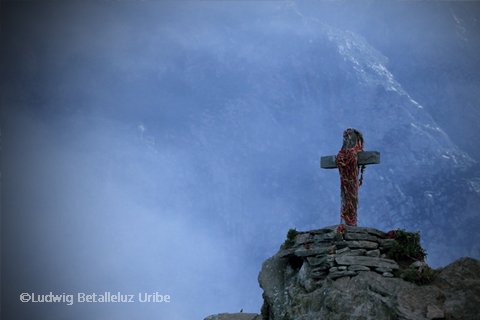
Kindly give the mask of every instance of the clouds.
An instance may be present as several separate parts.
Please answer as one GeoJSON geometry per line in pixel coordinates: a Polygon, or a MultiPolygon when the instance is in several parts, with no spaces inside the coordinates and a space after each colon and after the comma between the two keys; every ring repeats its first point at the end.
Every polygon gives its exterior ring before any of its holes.
{"type": "Polygon", "coordinates": [[[182,184],[191,180],[189,169],[179,164],[180,158],[154,153],[149,156],[148,148],[117,123],[102,119],[83,127],[81,135],[65,139],[49,128],[36,121],[10,117],[16,126],[6,128],[7,137],[16,136],[15,143],[4,146],[9,155],[3,160],[10,173],[4,177],[7,187],[5,211],[11,213],[4,221],[11,227],[6,234],[10,241],[6,254],[9,258],[4,265],[6,272],[19,274],[6,285],[14,309],[27,311],[15,297],[22,292],[57,291],[61,293],[120,291],[126,293],[149,292],[162,292],[171,296],[173,306],[147,307],[137,304],[127,308],[108,305],[101,307],[74,304],[71,309],[60,309],[56,306],[46,306],[43,314],[52,316],[57,313],[71,316],[73,308],[79,318],[93,317],[102,309],[102,318],[112,319],[122,314],[139,315],[188,316],[192,310],[203,310],[222,297],[226,304],[230,304],[245,298],[234,294],[232,300],[223,298],[230,289],[220,284],[229,283],[245,272],[238,259],[226,253],[232,250],[238,250],[237,245],[220,230],[205,229],[204,220],[195,218],[199,213],[191,203],[185,202],[185,195],[179,194],[176,199],[175,192],[186,192],[182,184]],[[19,164],[14,159],[23,159],[19,164]]]}

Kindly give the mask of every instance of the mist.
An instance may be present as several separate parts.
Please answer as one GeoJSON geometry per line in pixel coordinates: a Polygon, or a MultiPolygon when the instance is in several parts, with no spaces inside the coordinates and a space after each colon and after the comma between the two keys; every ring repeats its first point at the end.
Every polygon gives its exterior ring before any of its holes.
{"type": "Polygon", "coordinates": [[[263,261],[277,252],[289,229],[308,230],[339,224],[340,204],[338,171],[320,169],[319,157],[338,153],[342,145],[342,131],[351,126],[363,132],[366,150],[380,150],[383,164],[367,167],[360,193],[359,225],[388,230],[399,228],[422,232],[422,243],[427,249],[429,266],[441,267],[464,255],[480,258],[478,231],[478,180],[465,185],[459,177],[478,177],[478,142],[464,141],[477,132],[479,76],[463,71],[478,65],[478,57],[471,56],[480,43],[471,19],[478,18],[478,5],[374,3],[301,2],[179,2],[10,2],[2,3],[2,242],[2,316],[6,319],[201,319],[220,312],[259,312],[263,301],[257,278],[263,261]],[[78,293],[102,295],[106,293],[132,295],[134,303],[78,302],[78,293]],[[21,302],[21,293],[47,294],[74,296],[73,304],[21,302]],[[454,61],[432,73],[427,60],[431,57],[454,61]],[[143,294],[170,296],[169,302],[139,302],[143,294]],[[474,239],[467,246],[458,230],[461,225],[474,239]],[[443,73],[456,76],[438,82],[437,75],[443,73]],[[416,36],[418,23],[429,29],[416,36]],[[436,209],[438,205],[455,214],[450,215],[436,209]],[[466,39],[461,41],[451,27],[466,39]]]}

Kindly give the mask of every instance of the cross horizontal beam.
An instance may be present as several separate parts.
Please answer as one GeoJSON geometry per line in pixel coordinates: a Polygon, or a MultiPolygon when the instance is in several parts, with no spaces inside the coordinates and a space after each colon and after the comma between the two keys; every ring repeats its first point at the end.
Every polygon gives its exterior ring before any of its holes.
{"type": "MultiPolygon", "coordinates": [[[[359,152],[358,155],[358,165],[380,164],[380,152],[376,151],[365,151],[363,152],[359,152]]],[[[330,155],[332,156],[325,156],[321,157],[321,168],[328,169],[333,169],[337,168],[335,161],[335,155],[330,155]]]]}

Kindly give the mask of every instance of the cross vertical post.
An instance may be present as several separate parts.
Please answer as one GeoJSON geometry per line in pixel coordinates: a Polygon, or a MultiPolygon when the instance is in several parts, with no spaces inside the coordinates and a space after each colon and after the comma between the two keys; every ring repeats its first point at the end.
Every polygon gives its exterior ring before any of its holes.
{"type": "Polygon", "coordinates": [[[321,168],[328,169],[338,168],[341,182],[341,219],[340,223],[352,226],[357,226],[358,189],[362,183],[363,171],[367,165],[380,163],[380,153],[377,151],[363,151],[364,140],[361,132],[353,128],[349,128],[343,132],[343,145],[338,155],[321,157],[321,168]]]}

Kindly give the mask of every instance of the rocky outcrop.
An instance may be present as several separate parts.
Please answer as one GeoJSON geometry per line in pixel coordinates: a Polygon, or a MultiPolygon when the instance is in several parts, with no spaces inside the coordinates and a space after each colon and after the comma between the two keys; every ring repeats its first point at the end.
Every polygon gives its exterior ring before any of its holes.
{"type": "Polygon", "coordinates": [[[254,313],[245,313],[241,312],[239,313],[225,313],[217,314],[209,316],[203,320],[262,320],[262,319],[261,315],[254,313]]]}
{"type": "Polygon", "coordinates": [[[418,286],[401,278],[401,273],[396,272],[400,267],[397,263],[386,256],[394,240],[386,238],[386,233],[372,228],[347,227],[344,235],[335,232],[337,226],[333,226],[301,233],[292,248],[281,247],[278,253],[264,262],[258,279],[263,291],[264,304],[261,311],[264,320],[351,319],[479,319],[480,309],[480,261],[469,258],[462,258],[438,271],[437,279],[428,285],[418,286]]]}

